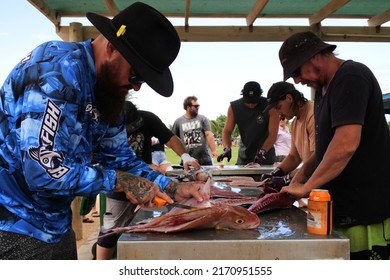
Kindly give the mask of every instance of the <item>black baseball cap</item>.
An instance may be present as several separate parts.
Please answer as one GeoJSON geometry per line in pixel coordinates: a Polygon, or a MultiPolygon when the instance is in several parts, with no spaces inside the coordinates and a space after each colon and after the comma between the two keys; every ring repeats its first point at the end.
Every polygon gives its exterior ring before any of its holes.
{"type": "Polygon", "coordinates": [[[245,103],[253,103],[251,104],[259,103],[260,101],[261,93],[262,95],[263,91],[260,86],[260,84],[254,81],[250,81],[245,84],[244,87],[241,92],[241,95],[243,95],[243,99],[245,103]]]}
{"type": "Polygon", "coordinates": [[[266,108],[265,108],[263,112],[269,111],[271,109],[281,100],[283,100],[288,93],[297,92],[298,92],[295,88],[293,84],[287,82],[281,81],[283,82],[278,82],[273,84],[269,90],[267,96],[267,100],[268,104],[266,108]]]}

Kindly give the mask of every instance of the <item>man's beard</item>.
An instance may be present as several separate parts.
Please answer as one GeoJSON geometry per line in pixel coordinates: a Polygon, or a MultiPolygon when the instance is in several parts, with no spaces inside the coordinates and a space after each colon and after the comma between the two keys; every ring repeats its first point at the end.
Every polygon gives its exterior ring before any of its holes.
{"type": "Polygon", "coordinates": [[[193,111],[190,111],[189,113],[191,117],[192,118],[193,118],[197,117],[198,113],[193,111]]]}
{"type": "Polygon", "coordinates": [[[94,90],[96,99],[97,108],[100,114],[101,120],[109,123],[110,124],[117,124],[122,113],[124,109],[124,106],[127,94],[124,95],[123,88],[118,87],[112,83],[113,79],[112,71],[109,71],[109,68],[107,64],[103,64],[100,71],[97,76],[97,82],[94,90]]]}

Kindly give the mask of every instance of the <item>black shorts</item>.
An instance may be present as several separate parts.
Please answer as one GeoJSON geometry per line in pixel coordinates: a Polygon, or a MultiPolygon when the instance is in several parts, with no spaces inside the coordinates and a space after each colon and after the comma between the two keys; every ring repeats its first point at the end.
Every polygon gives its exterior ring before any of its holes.
{"type": "Polygon", "coordinates": [[[11,232],[0,231],[0,259],[5,260],[77,260],[77,249],[75,235],[73,230],[70,230],[59,243],[46,243],[35,238],[24,235],[11,232]]]}

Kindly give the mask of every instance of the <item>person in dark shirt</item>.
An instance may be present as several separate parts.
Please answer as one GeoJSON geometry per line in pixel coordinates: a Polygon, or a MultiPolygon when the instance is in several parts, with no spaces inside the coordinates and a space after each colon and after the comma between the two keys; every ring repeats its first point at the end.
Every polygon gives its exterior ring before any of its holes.
{"type": "MultiPolygon", "coordinates": [[[[180,156],[184,163],[184,169],[187,171],[190,165],[196,170],[201,169],[198,161],[187,154],[184,146],[178,137],[171,132],[165,125],[158,116],[153,113],[148,111],[138,110],[136,106],[130,101],[126,101],[125,105],[126,119],[126,129],[129,146],[138,148],[134,151],[136,156],[148,164],[152,166],[152,149],[151,138],[154,136],[161,140],[162,143],[173,149],[178,156],[180,156]]],[[[127,200],[125,196],[120,193],[115,193],[106,195],[106,212],[103,217],[104,221],[104,225],[101,229],[99,235],[102,235],[112,228],[120,227],[128,225],[134,217],[136,205],[127,200]]],[[[107,259],[111,259],[115,250],[116,245],[120,236],[119,234],[100,238],[98,239],[96,249],[96,259],[100,260],[107,259]]]]}
{"type": "Polygon", "coordinates": [[[324,42],[312,32],[300,32],[289,37],[281,46],[279,56],[284,73],[284,80],[291,77],[295,82],[312,87],[316,90],[314,104],[315,132],[316,149],[313,157],[302,166],[303,176],[294,176],[290,185],[282,188],[282,192],[286,192],[297,198],[308,197],[312,189],[321,188],[328,189],[333,201],[333,222],[336,230],[350,238],[351,259],[389,259],[390,245],[390,190],[388,176],[390,168],[390,134],[384,114],[384,108],[381,89],[373,73],[368,67],[361,63],[336,57],[333,52],[337,46],[324,42]]]}
{"type": "Polygon", "coordinates": [[[274,144],[277,138],[279,123],[279,116],[274,109],[263,113],[267,105],[267,99],[261,96],[263,91],[258,83],[254,81],[250,81],[245,84],[241,92],[242,98],[231,102],[227,112],[227,116],[222,135],[222,140],[224,151],[216,158],[219,163],[226,157],[230,162],[231,156],[231,147],[232,143],[231,135],[236,124],[240,134],[240,141],[237,161],[236,165],[245,165],[254,162],[263,165],[272,165],[275,161],[275,151],[274,144]]]}

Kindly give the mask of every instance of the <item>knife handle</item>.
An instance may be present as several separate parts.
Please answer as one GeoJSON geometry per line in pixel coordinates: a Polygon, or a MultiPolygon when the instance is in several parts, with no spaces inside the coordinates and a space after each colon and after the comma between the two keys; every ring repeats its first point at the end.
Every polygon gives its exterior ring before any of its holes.
{"type": "Polygon", "coordinates": [[[167,205],[167,201],[162,198],[156,196],[154,199],[154,204],[159,208],[165,205],[166,203],[167,205]]]}

